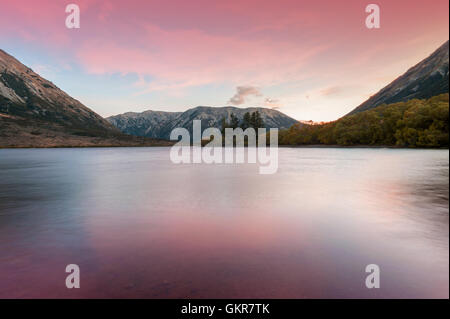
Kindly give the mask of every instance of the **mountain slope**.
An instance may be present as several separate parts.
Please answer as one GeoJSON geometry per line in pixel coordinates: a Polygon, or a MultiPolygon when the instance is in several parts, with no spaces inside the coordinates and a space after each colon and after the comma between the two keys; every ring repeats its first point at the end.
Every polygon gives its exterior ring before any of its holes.
{"type": "Polygon", "coordinates": [[[153,111],[145,111],[141,113],[129,112],[119,115],[109,117],[107,120],[113,125],[123,132],[127,134],[138,136],[145,136],[155,138],[160,138],[165,135],[167,127],[171,127],[171,122],[175,120],[183,112],[173,112],[153,111]]]}
{"type": "Polygon", "coordinates": [[[429,98],[440,94],[449,92],[449,42],[447,41],[433,53],[428,57],[410,69],[404,74],[395,80],[352,111],[348,115],[371,109],[382,104],[388,104],[407,101],[414,98],[421,99],[429,98]]]}
{"type": "Polygon", "coordinates": [[[224,117],[228,122],[232,113],[236,115],[241,121],[246,112],[250,112],[259,111],[264,122],[267,128],[276,128],[285,129],[299,122],[278,111],[265,108],[248,108],[244,109],[230,106],[222,107],[210,107],[200,106],[188,110],[184,112],[173,112],[147,111],[140,113],[125,113],[107,118],[108,121],[125,133],[140,136],[168,139],[171,131],[175,128],[180,127],[187,128],[191,133],[193,120],[197,119],[202,121],[202,128],[212,127],[221,128],[221,122],[224,117]]]}
{"type": "Polygon", "coordinates": [[[122,145],[138,142],[135,138],[126,136],[97,114],[58,88],[51,82],[41,77],[7,53],[0,49],[0,147],[69,146],[122,145]]]}

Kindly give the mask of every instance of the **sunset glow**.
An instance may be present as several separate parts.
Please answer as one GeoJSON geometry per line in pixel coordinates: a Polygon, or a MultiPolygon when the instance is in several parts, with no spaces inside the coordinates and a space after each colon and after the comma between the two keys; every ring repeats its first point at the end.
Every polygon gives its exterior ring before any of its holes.
{"type": "Polygon", "coordinates": [[[336,119],[347,113],[409,68],[427,56],[448,39],[448,1],[377,1],[381,11],[381,29],[365,28],[367,1],[279,1],[265,2],[249,0],[241,1],[109,1],[81,0],[75,1],[81,8],[81,29],[68,29],[64,26],[66,1],[42,0],[9,1],[0,0],[0,30],[1,48],[103,116],[126,112],[147,110],[182,111],[199,105],[218,106],[228,105],[237,92],[237,87],[249,87],[253,93],[241,97],[239,107],[261,106],[275,108],[299,120],[327,121],[336,119]]]}

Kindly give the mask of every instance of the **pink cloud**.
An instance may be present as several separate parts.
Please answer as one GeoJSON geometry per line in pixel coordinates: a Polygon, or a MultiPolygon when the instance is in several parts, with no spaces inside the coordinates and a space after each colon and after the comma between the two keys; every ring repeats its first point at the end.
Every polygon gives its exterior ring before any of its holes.
{"type": "Polygon", "coordinates": [[[206,0],[130,0],[126,1],[76,0],[81,9],[81,30],[70,30],[64,27],[66,2],[51,0],[30,0],[14,1],[0,0],[0,36],[24,40],[31,46],[35,44],[47,47],[52,54],[66,57],[81,64],[87,71],[95,74],[136,73],[141,79],[136,85],[141,92],[182,88],[199,85],[228,82],[237,87],[244,84],[261,87],[288,82],[294,82],[314,76],[335,81],[343,81],[358,74],[372,72],[378,77],[387,75],[375,73],[407,54],[410,61],[416,60],[448,38],[448,0],[436,0],[431,7],[427,1],[379,0],[382,16],[382,28],[374,32],[368,31],[364,25],[366,0],[347,0],[344,6],[340,1],[286,0],[275,1],[243,0],[214,1],[206,0]],[[148,76],[153,80],[147,84],[143,77],[148,76]]]}
{"type": "Polygon", "coordinates": [[[228,103],[234,105],[240,105],[245,103],[247,98],[252,96],[256,96],[257,97],[262,96],[262,95],[259,89],[255,87],[249,86],[238,86],[236,89],[236,93],[229,99],[228,103]]]}
{"type": "Polygon", "coordinates": [[[78,52],[78,58],[88,71],[94,73],[134,73],[153,76],[156,80],[150,84],[149,88],[165,87],[168,83],[184,86],[205,84],[226,79],[231,82],[242,83],[269,84],[275,82],[290,80],[294,72],[299,72],[301,68],[311,57],[325,49],[325,45],[311,46],[307,49],[300,47],[294,43],[283,41],[270,41],[258,39],[248,40],[222,35],[212,35],[200,30],[165,30],[153,25],[147,25],[135,41],[136,46],[130,47],[113,41],[92,39],[85,42],[78,52]]]}

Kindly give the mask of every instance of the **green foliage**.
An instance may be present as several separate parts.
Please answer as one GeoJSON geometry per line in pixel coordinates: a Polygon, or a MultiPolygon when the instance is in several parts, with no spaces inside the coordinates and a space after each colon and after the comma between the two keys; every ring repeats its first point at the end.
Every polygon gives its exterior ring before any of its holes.
{"type": "Polygon", "coordinates": [[[370,145],[412,147],[448,147],[449,143],[449,94],[442,94],[425,100],[414,99],[406,102],[395,103],[388,105],[381,105],[376,108],[344,117],[336,121],[319,125],[296,124],[287,130],[281,131],[279,135],[279,145],[310,145],[317,144],[350,146],[351,145],[370,145]]]}
{"type": "Polygon", "coordinates": [[[225,118],[222,119],[221,124],[221,130],[223,134],[225,132],[225,128],[232,128],[234,129],[238,127],[242,128],[244,130],[250,127],[255,129],[257,133],[257,128],[264,128],[264,122],[259,112],[260,111],[256,111],[251,113],[247,112],[245,113],[242,121],[240,122],[237,116],[233,113],[230,116],[230,122],[228,123],[225,118]]]}
{"type": "Polygon", "coordinates": [[[225,134],[225,128],[229,128],[230,126],[224,117],[223,119],[222,117],[221,124],[221,133],[224,134],[225,134]]]}
{"type": "Polygon", "coordinates": [[[231,128],[235,129],[236,128],[239,126],[239,122],[240,122],[238,118],[235,114],[232,113],[231,116],[230,124],[231,128]]]}
{"type": "MultiPolygon", "coordinates": [[[[258,128],[264,128],[265,126],[264,122],[258,110],[252,113],[246,112],[241,122],[238,118],[234,113],[231,113],[230,118],[230,123],[227,122],[226,118],[222,118],[221,123],[221,129],[223,141],[222,142],[224,145],[225,139],[225,128],[241,128],[244,130],[248,128],[254,128],[256,132],[256,141],[258,141],[258,128]]],[[[233,143],[236,144],[236,140],[234,137],[233,143]]],[[[245,143],[248,143],[247,139],[245,139],[245,143]]]]}
{"type": "Polygon", "coordinates": [[[254,112],[257,114],[256,117],[256,123],[255,123],[257,128],[264,128],[265,126],[264,122],[259,112],[259,111],[254,112]]]}
{"type": "Polygon", "coordinates": [[[244,115],[242,123],[241,128],[244,130],[251,126],[251,116],[249,112],[246,112],[244,115]]]}

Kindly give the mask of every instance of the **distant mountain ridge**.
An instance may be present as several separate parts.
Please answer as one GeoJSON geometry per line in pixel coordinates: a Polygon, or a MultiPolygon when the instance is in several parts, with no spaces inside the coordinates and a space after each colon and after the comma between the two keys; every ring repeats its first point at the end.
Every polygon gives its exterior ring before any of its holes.
{"type": "Polygon", "coordinates": [[[106,119],[113,125],[126,134],[156,138],[169,139],[170,133],[174,128],[181,127],[188,129],[191,133],[193,120],[197,119],[202,121],[202,128],[212,127],[221,128],[221,123],[223,118],[230,122],[231,114],[235,114],[241,121],[246,112],[251,112],[259,111],[267,129],[272,128],[286,129],[294,124],[298,123],[298,121],[276,110],[258,107],[245,108],[239,108],[230,106],[220,107],[215,107],[199,106],[182,112],[145,111],[141,113],[137,113],[129,112],[109,117],[106,119]]]}
{"type": "Polygon", "coordinates": [[[405,73],[399,77],[352,111],[348,115],[354,114],[360,112],[374,108],[382,104],[390,104],[398,102],[404,102],[414,98],[421,99],[426,99],[440,94],[449,92],[449,41],[447,41],[428,57],[423,60],[411,68],[405,73]]]}
{"type": "Polygon", "coordinates": [[[123,132],[127,134],[138,136],[158,137],[165,136],[167,127],[171,125],[169,124],[176,119],[183,112],[176,112],[154,111],[149,110],[140,113],[132,112],[128,112],[118,115],[106,118],[107,121],[123,132]]]}

